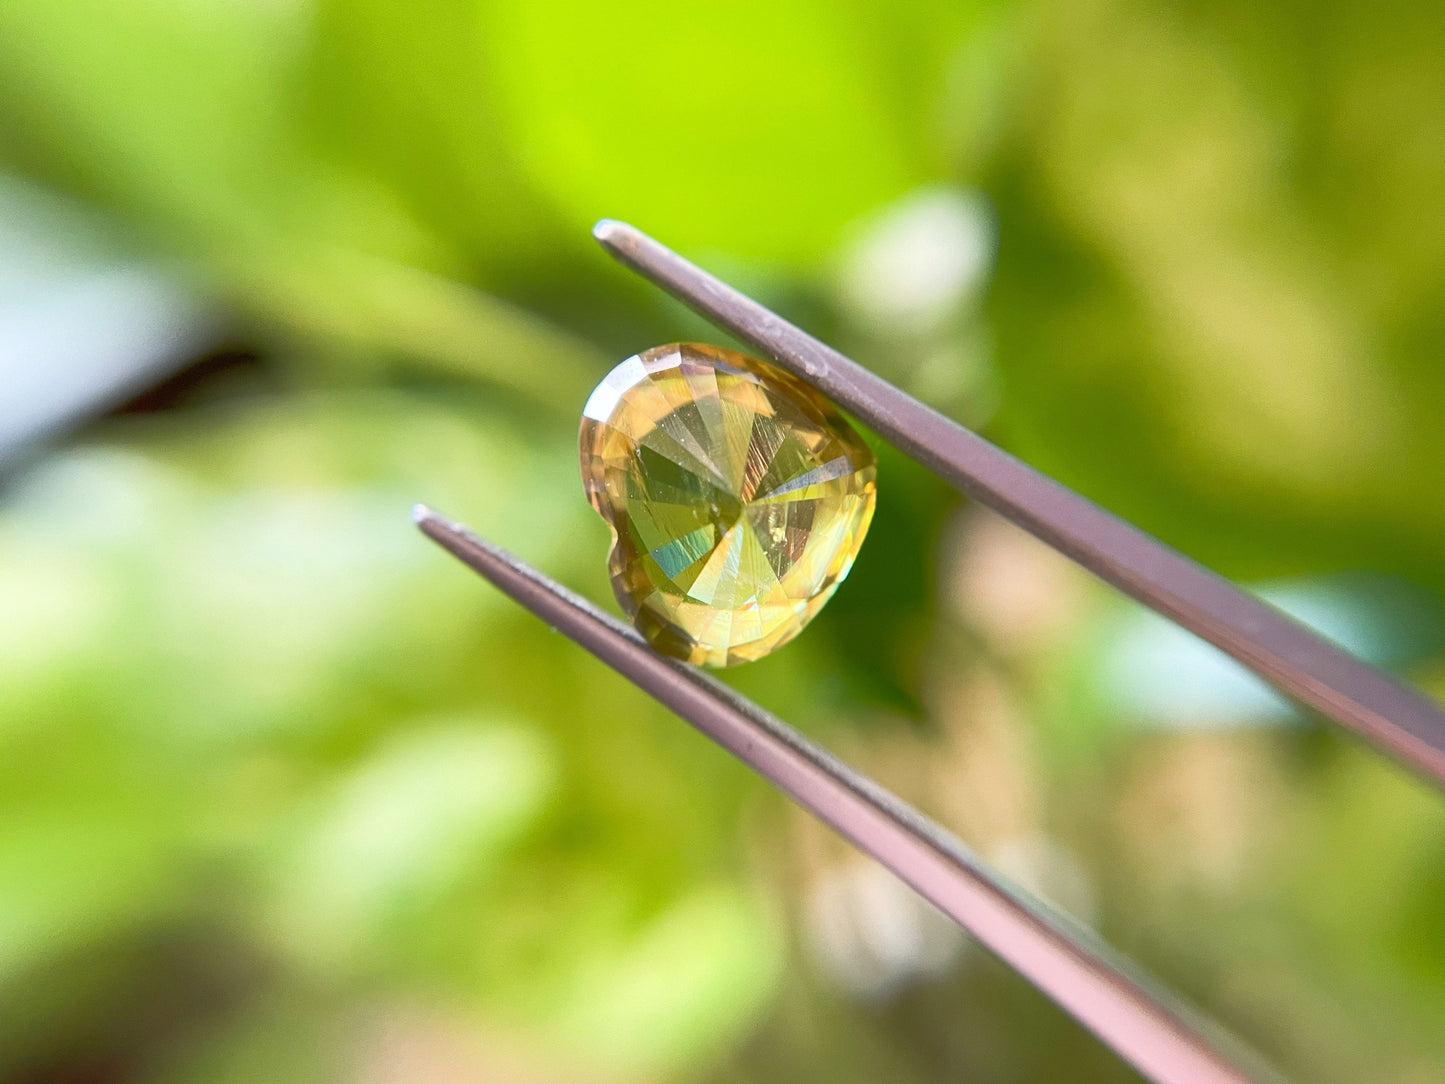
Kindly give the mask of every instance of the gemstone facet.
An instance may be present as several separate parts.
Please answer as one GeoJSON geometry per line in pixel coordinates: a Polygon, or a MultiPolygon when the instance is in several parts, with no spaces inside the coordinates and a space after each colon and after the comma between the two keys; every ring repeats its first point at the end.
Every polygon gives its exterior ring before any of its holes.
{"type": "Polygon", "coordinates": [[[760,658],[798,634],[847,576],[874,513],[876,468],[873,455],[847,421],[812,388],[770,364],[727,349],[699,344],[671,344],[646,351],[619,364],[596,389],[585,407],[579,437],[582,473],[589,501],[614,532],[609,568],[616,597],[641,633],[662,653],[707,666],[729,666],[760,658]]]}

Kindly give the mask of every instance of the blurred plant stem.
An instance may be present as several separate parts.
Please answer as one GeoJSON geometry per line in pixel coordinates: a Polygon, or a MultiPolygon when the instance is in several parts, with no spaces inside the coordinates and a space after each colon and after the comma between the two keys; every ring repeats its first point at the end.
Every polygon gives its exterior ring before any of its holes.
{"type": "Polygon", "coordinates": [[[519,393],[558,416],[576,416],[589,389],[607,369],[606,357],[593,344],[564,332],[545,319],[463,283],[422,269],[353,250],[317,249],[301,254],[289,249],[276,258],[260,257],[236,264],[237,298],[259,319],[324,345],[328,352],[345,351],[355,360],[388,358],[428,366],[452,376],[481,381],[519,393]]]}

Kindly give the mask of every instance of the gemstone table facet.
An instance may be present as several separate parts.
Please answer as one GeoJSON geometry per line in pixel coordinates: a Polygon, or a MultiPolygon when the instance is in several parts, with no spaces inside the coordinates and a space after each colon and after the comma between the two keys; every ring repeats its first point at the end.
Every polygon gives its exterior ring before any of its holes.
{"type": "Polygon", "coordinates": [[[617,599],[641,633],[662,653],[717,668],[759,659],[798,634],[847,576],[871,520],[875,499],[875,458],[848,422],[819,393],[776,367],[737,352],[703,344],[674,344],[651,349],[619,364],[594,391],[584,410],[580,433],[581,466],[588,499],[615,533],[608,565],[617,599]]]}

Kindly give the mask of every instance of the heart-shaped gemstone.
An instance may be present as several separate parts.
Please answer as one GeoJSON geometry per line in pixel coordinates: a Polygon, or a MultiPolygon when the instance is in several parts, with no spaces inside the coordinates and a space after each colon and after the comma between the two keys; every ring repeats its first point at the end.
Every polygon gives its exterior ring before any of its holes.
{"type": "Polygon", "coordinates": [[[849,572],[875,509],[874,456],[846,420],[812,388],[766,362],[729,350],[701,344],[674,344],[650,349],[619,364],[588,398],[580,430],[581,467],[589,501],[614,531],[609,567],[618,601],[642,634],[662,653],[707,666],[728,666],[760,658],[794,637],[818,612],[849,572]]]}

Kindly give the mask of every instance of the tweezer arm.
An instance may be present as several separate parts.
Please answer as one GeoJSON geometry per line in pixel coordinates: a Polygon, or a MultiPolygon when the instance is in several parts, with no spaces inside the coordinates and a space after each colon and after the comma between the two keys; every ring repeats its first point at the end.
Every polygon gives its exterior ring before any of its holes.
{"type": "Polygon", "coordinates": [[[1445,711],[1424,696],[1382,674],[1226,580],[960,426],[626,224],[604,219],[593,231],[597,239],[616,259],[668,291],[705,317],[828,395],[890,442],[965,493],[992,508],[1119,589],[1215,645],[1283,691],[1342,724],[1439,784],[1445,786],[1445,711]]]}
{"type": "Polygon", "coordinates": [[[1059,918],[1020,898],[983,866],[959,841],[891,794],[725,686],[693,668],[660,656],[636,633],[515,558],[420,505],[413,514],[422,531],[509,596],[652,695],[885,866],[966,929],[1142,1073],[1159,1084],[1248,1084],[1264,1076],[1245,1074],[1186,1022],[1180,1009],[1166,1008],[1162,995],[1148,993],[1081,930],[1070,932],[1059,918]]]}

